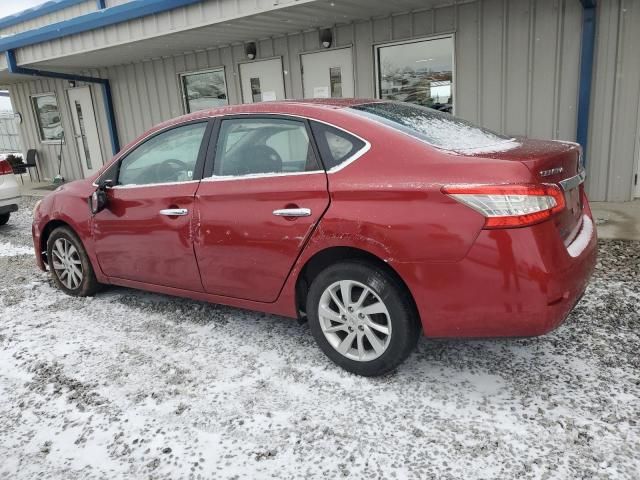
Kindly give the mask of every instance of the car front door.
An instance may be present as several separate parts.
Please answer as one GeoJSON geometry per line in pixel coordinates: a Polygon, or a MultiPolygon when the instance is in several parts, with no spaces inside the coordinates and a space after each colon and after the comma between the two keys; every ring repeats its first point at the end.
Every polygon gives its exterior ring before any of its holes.
{"type": "Polygon", "coordinates": [[[326,174],[320,162],[306,121],[289,117],[267,116],[225,117],[216,124],[217,140],[214,148],[210,148],[205,175],[196,194],[196,213],[199,225],[195,249],[205,291],[212,294],[263,302],[272,302],[276,300],[295,261],[329,204],[326,174]]]}
{"type": "Polygon", "coordinates": [[[212,125],[206,121],[184,124],[161,132],[149,138],[130,152],[103,176],[113,181],[113,187],[107,189],[107,207],[93,217],[93,232],[97,257],[102,271],[110,277],[193,291],[203,291],[193,247],[192,223],[195,204],[195,196],[204,165],[204,159],[212,125]]]}

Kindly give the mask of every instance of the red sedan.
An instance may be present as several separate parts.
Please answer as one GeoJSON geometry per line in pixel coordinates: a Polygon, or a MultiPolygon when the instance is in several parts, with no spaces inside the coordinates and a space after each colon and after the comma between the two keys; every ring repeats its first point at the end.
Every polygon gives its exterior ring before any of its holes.
{"type": "Polygon", "coordinates": [[[70,295],[93,295],[101,284],[113,284],[278,314],[308,320],[313,335],[324,353],[343,368],[360,375],[380,375],[397,367],[413,350],[421,332],[430,337],[540,336],[561,324],[583,293],[596,262],[596,233],[585,191],[580,147],[573,143],[504,137],[444,113],[408,104],[370,100],[321,100],[238,105],[195,113],[161,124],[126,147],[93,178],[65,184],[36,207],[32,233],[39,267],[50,271],[56,285],[70,295]]]}

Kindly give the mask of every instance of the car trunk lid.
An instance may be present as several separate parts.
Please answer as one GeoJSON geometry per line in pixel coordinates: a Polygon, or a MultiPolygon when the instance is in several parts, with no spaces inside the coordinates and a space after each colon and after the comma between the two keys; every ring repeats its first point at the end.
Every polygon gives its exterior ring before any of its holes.
{"type": "Polygon", "coordinates": [[[504,160],[520,161],[531,171],[536,183],[553,184],[560,186],[564,193],[566,208],[554,216],[553,220],[566,244],[570,243],[580,230],[583,206],[582,200],[584,173],[581,163],[582,151],[580,145],[572,142],[551,141],[516,138],[518,146],[506,151],[490,153],[484,153],[482,156],[504,160]]]}

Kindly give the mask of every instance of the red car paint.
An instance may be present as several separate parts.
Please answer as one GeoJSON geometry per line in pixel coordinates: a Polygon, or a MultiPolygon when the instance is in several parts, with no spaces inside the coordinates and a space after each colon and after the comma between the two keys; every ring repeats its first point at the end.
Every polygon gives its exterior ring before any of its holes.
{"type": "Polygon", "coordinates": [[[575,144],[518,139],[523,145],[505,152],[479,155],[464,155],[435,148],[405,134],[359,116],[346,107],[371,100],[326,100],[239,105],[199,112],[163,123],[124,148],[111,164],[153,132],[196,119],[254,113],[300,116],[335,125],[368,141],[372,146],[364,155],[340,170],[328,173],[191,182],[126,189],[108,189],[108,208],[92,217],[86,200],[96,188],[93,183],[109,166],[90,179],[68,183],[44,199],[35,212],[33,234],[38,266],[44,270],[45,237],[54,225],[68,224],[82,239],[100,283],[126,286],[293,317],[297,316],[295,285],[304,266],[316,255],[330,247],[349,247],[362,250],[386,262],[405,282],[416,304],[426,336],[438,337],[526,336],[543,334],[560,325],[582,294],[596,262],[596,236],[591,213],[582,184],[562,211],[547,220],[522,228],[483,229],[485,217],[442,192],[443,185],[556,183],[576,173],[579,148],[575,144]],[[314,216],[294,219],[272,216],[273,209],[295,206],[311,208],[314,216]],[[178,207],[194,210],[188,218],[157,217],[159,209],[178,207]],[[563,172],[541,177],[539,172],[563,166],[563,172]],[[574,257],[571,242],[584,242],[574,257]]]}

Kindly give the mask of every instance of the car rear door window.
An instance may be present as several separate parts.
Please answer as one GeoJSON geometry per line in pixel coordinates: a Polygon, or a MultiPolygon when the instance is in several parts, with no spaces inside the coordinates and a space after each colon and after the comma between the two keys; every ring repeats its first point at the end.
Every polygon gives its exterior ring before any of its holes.
{"type": "Polygon", "coordinates": [[[365,147],[366,143],[362,140],[344,131],[329,125],[323,123],[311,121],[312,130],[320,151],[325,168],[329,170],[340,165],[348,160],[365,147]]]}
{"type": "Polygon", "coordinates": [[[131,152],[121,161],[118,178],[118,185],[144,185],[170,183],[188,181],[193,179],[195,169],[207,124],[205,121],[181,126],[161,133],[146,141],[131,152]]]}
{"type": "Polygon", "coordinates": [[[216,148],[214,176],[243,176],[252,175],[298,173],[320,170],[305,123],[301,121],[275,118],[222,119],[216,148]]]}

